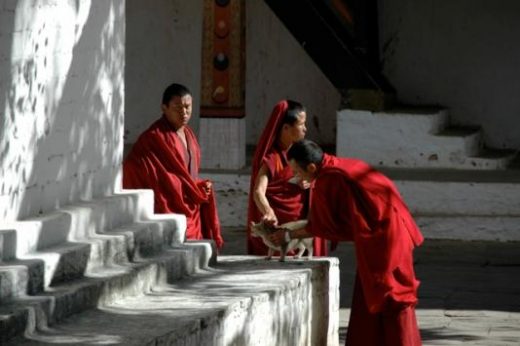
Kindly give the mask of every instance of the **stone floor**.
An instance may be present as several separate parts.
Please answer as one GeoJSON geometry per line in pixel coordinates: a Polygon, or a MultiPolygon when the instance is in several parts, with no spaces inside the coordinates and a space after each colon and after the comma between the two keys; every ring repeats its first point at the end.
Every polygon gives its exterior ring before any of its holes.
{"type": "MultiPolygon", "coordinates": [[[[417,249],[415,254],[417,275],[421,282],[419,293],[418,319],[424,345],[469,345],[504,346],[520,345],[520,242],[501,242],[426,240],[423,246],[417,249]]],[[[350,307],[350,299],[354,274],[354,258],[352,245],[344,242],[331,255],[340,258],[341,279],[340,310],[340,345],[344,344],[344,340],[350,307]]],[[[223,230],[226,243],[222,254],[231,255],[245,254],[244,230],[234,228],[228,228],[223,230]]]]}

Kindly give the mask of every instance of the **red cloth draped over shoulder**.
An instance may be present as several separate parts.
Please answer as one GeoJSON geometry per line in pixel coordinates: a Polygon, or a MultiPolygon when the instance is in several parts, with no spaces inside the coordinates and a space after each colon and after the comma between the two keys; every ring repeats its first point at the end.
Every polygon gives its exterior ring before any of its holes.
{"type": "Polygon", "coordinates": [[[312,193],[312,206],[309,217],[308,232],[335,241],[354,241],[358,271],[369,311],[373,313],[380,312],[391,306],[416,305],[418,282],[414,277],[412,249],[422,243],[423,238],[408,209],[394,185],[388,178],[362,161],[354,159],[338,158],[331,155],[324,154],[323,162],[315,181],[312,193]]]}
{"type": "MultiPolygon", "coordinates": [[[[281,126],[284,114],[288,107],[287,101],[283,100],[276,104],[265,128],[259,139],[252,162],[252,167],[248,206],[247,239],[247,250],[249,254],[260,255],[266,255],[268,250],[261,238],[251,237],[250,222],[259,222],[262,216],[256,205],[253,196],[256,178],[262,165],[266,165],[269,172],[269,181],[266,192],[266,196],[280,224],[306,218],[307,214],[308,196],[309,191],[302,189],[297,185],[289,181],[294,175],[285,157],[285,153],[276,147],[277,136],[281,126]]],[[[326,240],[315,237],[314,242],[314,256],[326,256],[328,252],[326,240]]]]}
{"type": "Polygon", "coordinates": [[[186,239],[213,239],[219,249],[223,245],[214,192],[208,197],[203,189],[206,181],[197,177],[200,164],[200,148],[193,132],[187,125],[184,130],[190,156],[190,170],[184,156],[186,151],[184,145],[167,119],[164,116],[153,124],[140,136],[123,164],[123,187],[127,189],[152,189],[154,193],[154,211],[159,214],[172,213],[186,214],[187,222],[186,239]]]}

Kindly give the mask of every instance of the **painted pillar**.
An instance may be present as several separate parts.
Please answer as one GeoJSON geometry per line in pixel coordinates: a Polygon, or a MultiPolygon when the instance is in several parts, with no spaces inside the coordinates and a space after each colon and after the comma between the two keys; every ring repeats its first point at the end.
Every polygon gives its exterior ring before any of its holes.
{"type": "Polygon", "coordinates": [[[245,166],[245,149],[246,145],[245,136],[245,48],[244,35],[245,21],[244,0],[204,0],[204,17],[202,45],[201,101],[199,137],[202,154],[202,168],[233,169],[238,169],[245,166]]]}

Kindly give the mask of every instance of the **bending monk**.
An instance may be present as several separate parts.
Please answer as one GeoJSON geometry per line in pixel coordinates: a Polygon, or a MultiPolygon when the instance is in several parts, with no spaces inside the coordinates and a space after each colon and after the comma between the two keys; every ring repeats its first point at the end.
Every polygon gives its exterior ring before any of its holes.
{"type": "Polygon", "coordinates": [[[287,239],[319,236],[335,241],[352,241],[355,247],[357,270],[350,319],[346,341],[347,346],[378,346],[383,345],[398,346],[414,346],[421,345],[421,339],[416,319],[415,310],[419,282],[415,277],[413,265],[413,249],[422,243],[423,237],[394,184],[385,176],[360,160],[334,157],[323,153],[319,146],[310,141],[304,140],[292,145],[287,154],[289,162],[295,173],[303,179],[314,182],[311,195],[311,205],[307,227],[289,233],[285,230],[279,230],[271,235],[271,242],[279,244],[287,239]]]}
{"type": "Polygon", "coordinates": [[[187,221],[186,239],[213,239],[220,250],[223,244],[213,188],[210,181],[198,178],[200,159],[200,148],[194,133],[187,124],[192,116],[192,94],[185,86],[178,84],[172,84],[164,91],[161,105],[162,117],[156,121],[144,132],[140,136],[123,164],[123,187],[127,189],[153,189],[155,198],[154,211],[159,214],[168,213],[178,213],[186,215],[187,221]]]}

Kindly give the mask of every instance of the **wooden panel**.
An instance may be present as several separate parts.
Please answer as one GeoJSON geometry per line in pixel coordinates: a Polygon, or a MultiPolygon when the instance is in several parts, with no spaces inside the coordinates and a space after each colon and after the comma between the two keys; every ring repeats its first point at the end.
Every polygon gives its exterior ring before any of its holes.
{"type": "Polygon", "coordinates": [[[245,54],[244,33],[244,0],[204,0],[204,21],[202,45],[201,117],[210,117],[223,118],[227,117],[238,118],[244,117],[244,83],[245,79],[244,58],[245,54]]]}

